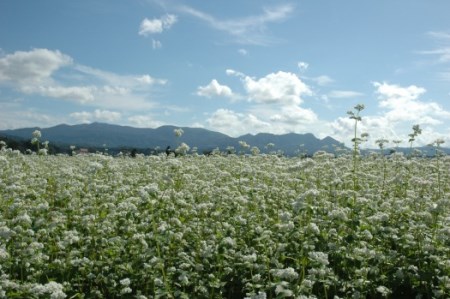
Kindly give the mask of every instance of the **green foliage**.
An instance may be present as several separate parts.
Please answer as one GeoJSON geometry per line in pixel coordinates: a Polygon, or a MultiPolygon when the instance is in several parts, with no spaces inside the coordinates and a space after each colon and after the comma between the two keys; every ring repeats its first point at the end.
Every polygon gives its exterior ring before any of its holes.
{"type": "Polygon", "coordinates": [[[444,155],[432,158],[407,157],[397,153],[388,156],[377,154],[358,157],[358,188],[354,190],[353,171],[353,153],[336,156],[320,151],[310,158],[287,158],[274,155],[182,156],[178,158],[159,156],[114,157],[97,154],[69,156],[48,156],[24,155],[5,148],[0,153],[0,298],[276,298],[415,298],[447,298],[450,293],[450,159],[444,155]]]}

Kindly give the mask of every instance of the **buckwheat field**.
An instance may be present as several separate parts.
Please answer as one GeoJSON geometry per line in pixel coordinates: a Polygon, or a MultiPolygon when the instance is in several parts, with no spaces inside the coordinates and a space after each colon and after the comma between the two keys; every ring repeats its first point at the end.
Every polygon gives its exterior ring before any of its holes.
{"type": "Polygon", "coordinates": [[[26,155],[3,147],[0,154],[0,298],[307,298],[450,298],[450,158],[438,152],[438,142],[434,157],[380,152],[362,155],[357,151],[347,151],[336,155],[321,151],[308,158],[260,154],[249,155],[229,154],[165,156],[112,157],[101,153],[85,155],[26,155]]]}

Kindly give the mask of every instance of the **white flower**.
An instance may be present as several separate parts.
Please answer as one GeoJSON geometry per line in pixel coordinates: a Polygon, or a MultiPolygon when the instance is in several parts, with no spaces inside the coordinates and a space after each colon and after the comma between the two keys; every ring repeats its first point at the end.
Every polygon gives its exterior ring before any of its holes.
{"type": "Polygon", "coordinates": [[[37,130],[36,130],[32,133],[32,137],[38,139],[42,138],[41,137],[41,131],[37,130]]]}
{"type": "Polygon", "coordinates": [[[154,281],[155,286],[156,286],[160,287],[164,285],[164,282],[159,278],[155,278],[154,281]]]}
{"type": "Polygon", "coordinates": [[[282,298],[288,297],[292,297],[293,296],[293,292],[291,290],[287,289],[283,286],[281,285],[277,285],[275,289],[275,293],[282,298]]]}
{"type": "Polygon", "coordinates": [[[130,287],[126,287],[122,289],[121,288],[120,294],[122,295],[130,293],[132,293],[132,289],[130,287]]]}
{"type": "Polygon", "coordinates": [[[61,299],[66,298],[66,294],[62,291],[63,289],[63,285],[53,281],[51,281],[45,285],[46,291],[46,293],[50,293],[51,294],[50,297],[52,299],[61,299]]]}
{"type": "Polygon", "coordinates": [[[38,155],[44,156],[47,155],[48,151],[46,148],[41,148],[43,149],[39,149],[38,155]]]}
{"type": "Polygon", "coordinates": [[[315,252],[311,252],[308,254],[310,259],[314,262],[319,264],[323,266],[327,266],[329,263],[328,258],[328,254],[321,252],[313,251],[315,252]]]}
{"type": "Polygon", "coordinates": [[[130,280],[129,278],[125,278],[125,279],[120,280],[120,284],[123,286],[129,286],[130,284],[130,280]]]}
{"type": "Polygon", "coordinates": [[[292,281],[298,278],[298,273],[291,267],[289,267],[285,269],[274,269],[270,271],[274,276],[284,280],[292,281]]]}
{"type": "Polygon", "coordinates": [[[183,129],[179,128],[175,129],[174,128],[174,133],[176,137],[181,137],[183,134],[184,133],[183,129]]]}
{"type": "Polygon", "coordinates": [[[310,223],[308,227],[307,228],[308,231],[316,235],[319,235],[320,234],[320,230],[318,226],[314,223],[310,223]]]}
{"type": "Polygon", "coordinates": [[[187,153],[190,149],[190,148],[187,144],[183,142],[184,143],[181,143],[175,151],[180,154],[183,155],[187,154],[187,153]]]}
{"type": "MultiPolygon", "coordinates": [[[[266,299],[267,297],[266,293],[261,291],[260,291],[256,294],[250,295],[250,297],[245,297],[244,299],[266,299]]],[[[248,294],[246,295],[248,296],[248,294]]]]}
{"type": "Polygon", "coordinates": [[[384,297],[387,297],[391,292],[387,287],[383,286],[379,286],[376,288],[377,292],[382,293],[380,294],[384,297]]]}
{"type": "Polygon", "coordinates": [[[222,242],[222,243],[231,247],[234,247],[236,244],[235,239],[234,241],[231,237],[227,237],[223,239],[222,242]]]}
{"type": "Polygon", "coordinates": [[[239,144],[241,148],[246,149],[250,148],[250,144],[249,146],[245,141],[239,141],[239,144]]]}

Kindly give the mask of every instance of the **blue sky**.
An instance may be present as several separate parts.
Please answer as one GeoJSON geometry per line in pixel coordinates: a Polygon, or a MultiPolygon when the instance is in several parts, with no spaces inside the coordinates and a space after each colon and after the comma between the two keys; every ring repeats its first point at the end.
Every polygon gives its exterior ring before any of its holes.
{"type": "Polygon", "coordinates": [[[450,0],[398,0],[363,1],[357,0],[336,1],[230,0],[205,1],[119,0],[42,1],[1,0],[0,8],[0,129],[40,126],[47,127],[63,123],[71,124],[101,122],[142,127],[157,127],[161,125],[194,126],[222,132],[232,136],[261,132],[282,133],[312,133],[319,137],[331,136],[348,144],[352,133],[352,122],[345,113],[359,103],[363,104],[361,131],[369,133],[368,146],[374,146],[376,139],[402,140],[405,146],[413,125],[419,124],[423,131],[416,144],[428,144],[441,137],[450,145],[450,0]]]}

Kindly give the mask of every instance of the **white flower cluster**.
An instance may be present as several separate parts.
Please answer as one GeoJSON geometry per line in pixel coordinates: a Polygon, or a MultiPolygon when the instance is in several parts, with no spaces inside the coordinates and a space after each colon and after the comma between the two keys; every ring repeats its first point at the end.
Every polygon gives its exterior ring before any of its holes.
{"type": "MultiPolygon", "coordinates": [[[[253,298],[397,298],[406,294],[419,298],[450,298],[450,158],[444,155],[428,158],[373,154],[359,158],[355,171],[351,153],[334,157],[322,151],[310,158],[289,158],[273,155],[260,155],[255,147],[252,155],[182,155],[178,157],[125,157],[115,158],[99,154],[67,156],[37,155],[23,155],[2,146],[0,150],[0,298],[253,298]]],[[[189,147],[181,143],[182,153],[188,153],[189,147]]],[[[249,146],[241,141],[241,150],[250,150],[249,146]]]]}

